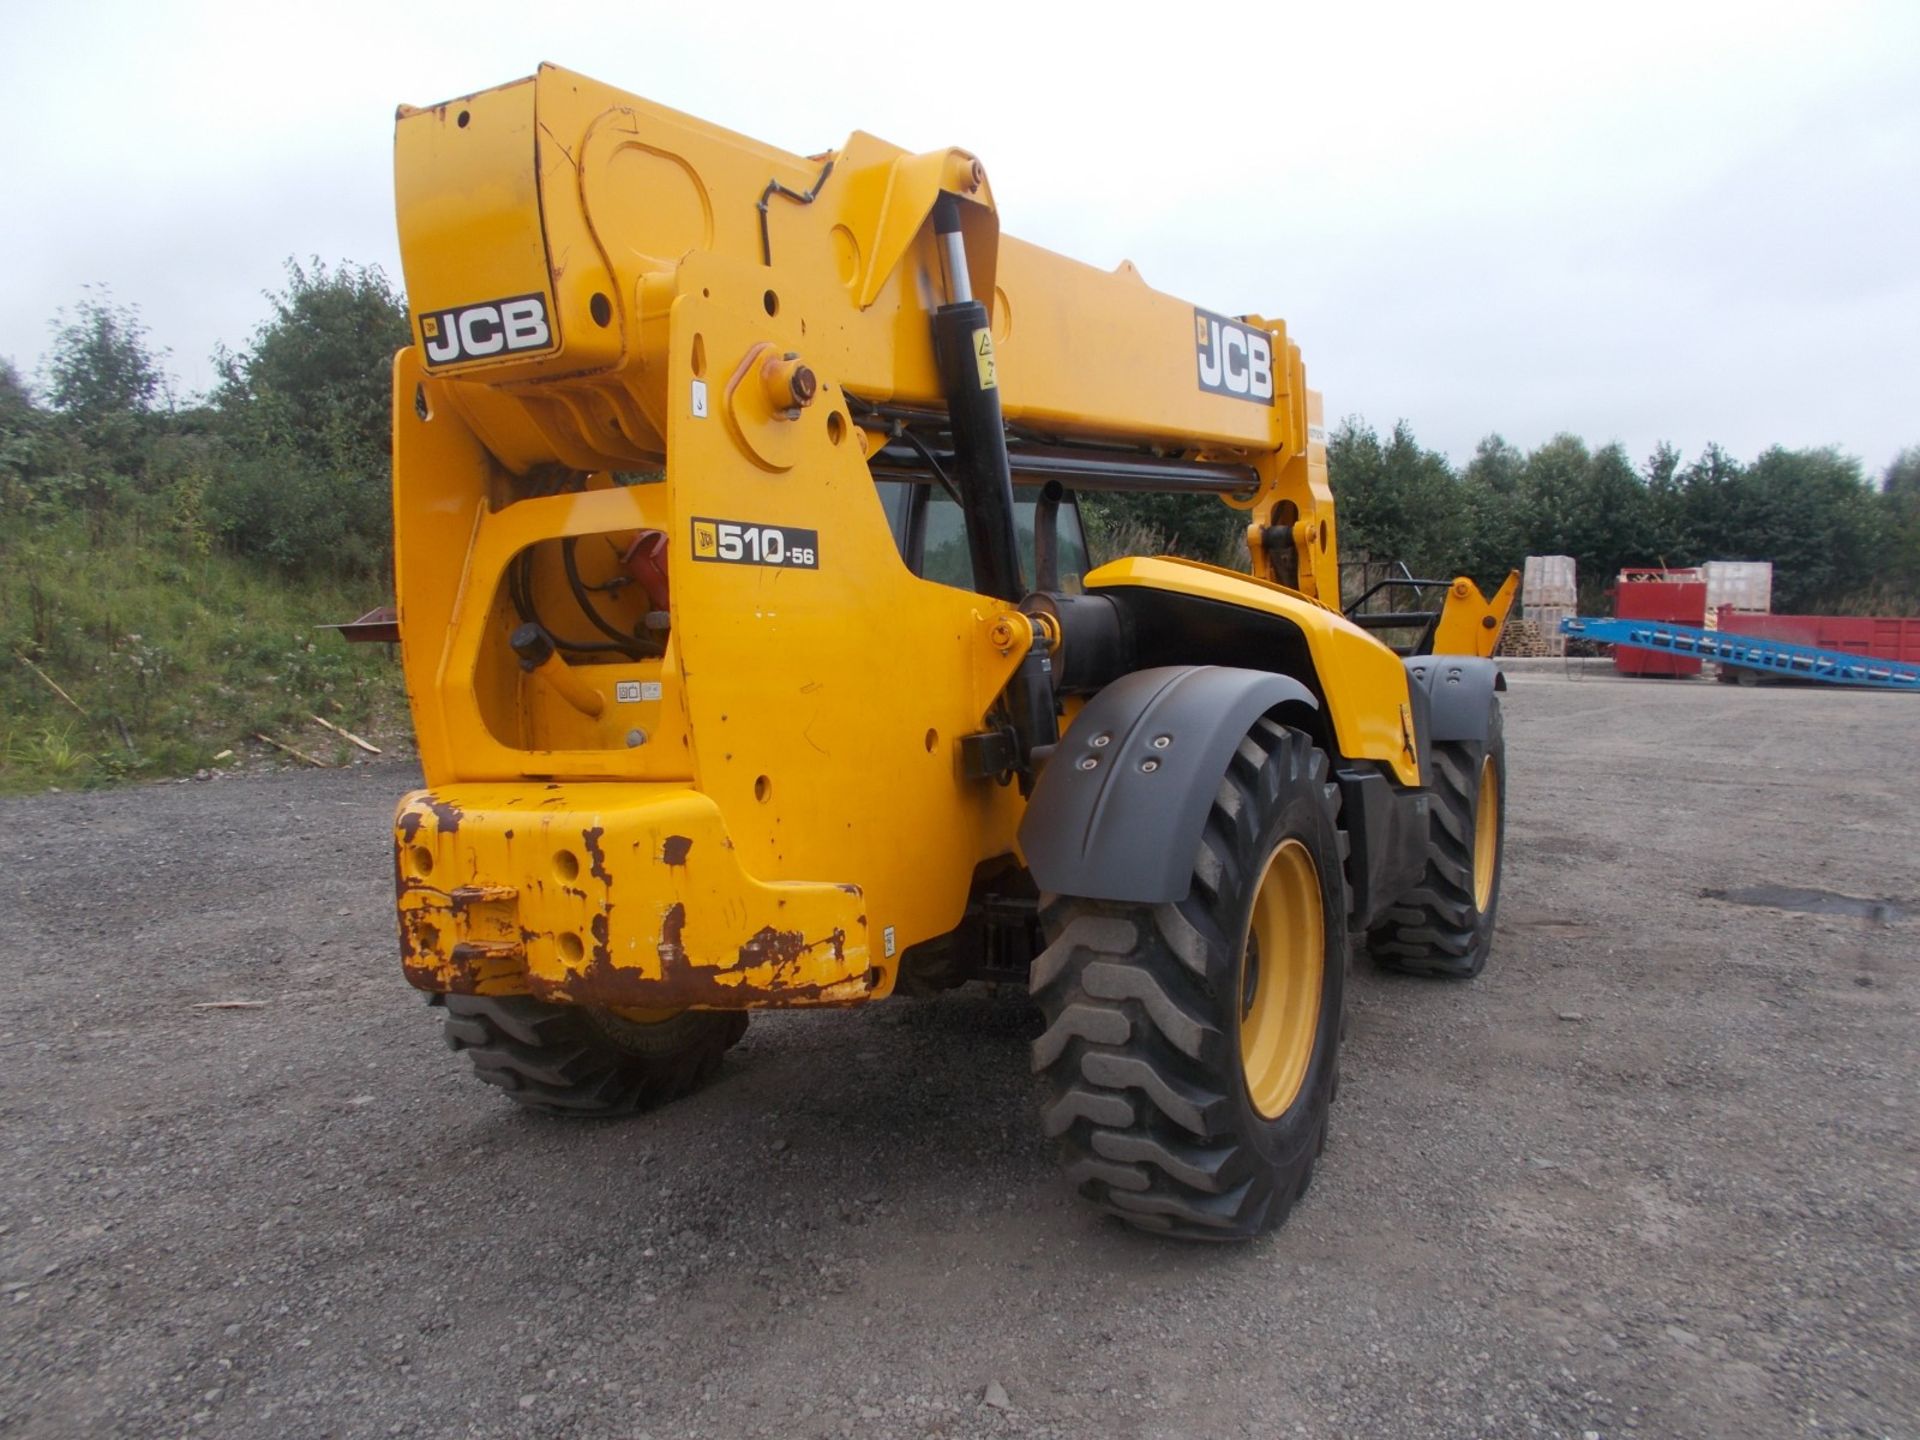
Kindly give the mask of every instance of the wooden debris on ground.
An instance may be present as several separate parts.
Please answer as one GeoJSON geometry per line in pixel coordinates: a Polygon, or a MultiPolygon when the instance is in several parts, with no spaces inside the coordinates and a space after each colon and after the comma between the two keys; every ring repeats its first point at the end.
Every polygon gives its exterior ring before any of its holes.
{"type": "Polygon", "coordinates": [[[329,721],[317,714],[310,714],[310,718],[327,730],[340,736],[367,753],[378,755],[383,753],[380,748],[344,728],[329,721]]]}
{"type": "Polygon", "coordinates": [[[325,762],[294,747],[260,732],[254,732],[254,738],[295,757],[316,768],[333,768],[325,762]]]}

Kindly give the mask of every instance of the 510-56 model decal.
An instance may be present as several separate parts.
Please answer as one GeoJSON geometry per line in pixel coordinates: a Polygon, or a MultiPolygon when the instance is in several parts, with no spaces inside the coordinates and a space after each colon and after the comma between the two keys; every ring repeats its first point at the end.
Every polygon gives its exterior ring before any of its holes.
{"type": "Polygon", "coordinates": [[[811,529],[694,517],[692,521],[692,559],[703,561],[780,567],[818,569],[818,531],[811,529]]]}

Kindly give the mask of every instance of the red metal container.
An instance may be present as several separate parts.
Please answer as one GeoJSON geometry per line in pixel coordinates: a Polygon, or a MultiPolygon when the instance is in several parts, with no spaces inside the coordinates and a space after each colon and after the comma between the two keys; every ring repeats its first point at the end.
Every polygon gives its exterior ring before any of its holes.
{"type": "MultiPolygon", "coordinates": [[[[1698,627],[1705,626],[1707,586],[1701,570],[1631,569],[1621,571],[1613,594],[1616,618],[1659,621],[1698,627]]],[[[1622,646],[1615,648],[1614,663],[1618,673],[1639,676],[1694,676],[1701,673],[1702,663],[1697,658],[1622,646]]]]}
{"type": "Polygon", "coordinates": [[[1722,632],[1840,651],[1903,663],[1920,663],[1920,618],[1760,614],[1733,611],[1732,607],[1721,607],[1718,620],[1722,632]]]}

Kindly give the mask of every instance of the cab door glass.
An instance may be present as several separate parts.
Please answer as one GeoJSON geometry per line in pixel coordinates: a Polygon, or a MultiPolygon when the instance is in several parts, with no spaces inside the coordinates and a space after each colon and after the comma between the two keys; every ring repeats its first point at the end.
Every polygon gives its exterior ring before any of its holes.
{"type": "MultiPolygon", "coordinates": [[[[922,507],[923,535],[921,574],[923,578],[962,589],[976,590],[962,511],[942,487],[927,486],[922,507]]],[[[1058,559],[1061,591],[1071,594],[1083,593],[1088,557],[1077,504],[1063,503],[1057,509],[1058,559]]],[[[1015,490],[1015,517],[1023,585],[1030,588],[1035,570],[1035,515],[1039,491],[1038,486],[1018,486],[1015,490]]]]}

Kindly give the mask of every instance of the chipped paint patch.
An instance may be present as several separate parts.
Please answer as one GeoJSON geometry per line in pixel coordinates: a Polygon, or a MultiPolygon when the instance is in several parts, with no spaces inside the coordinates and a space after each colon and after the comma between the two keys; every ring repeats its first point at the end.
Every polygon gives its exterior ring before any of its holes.
{"type": "Polygon", "coordinates": [[[604,826],[593,826],[583,830],[582,837],[583,845],[590,859],[590,873],[604,885],[612,885],[612,877],[605,864],[605,854],[601,842],[605,834],[604,826]]]}

